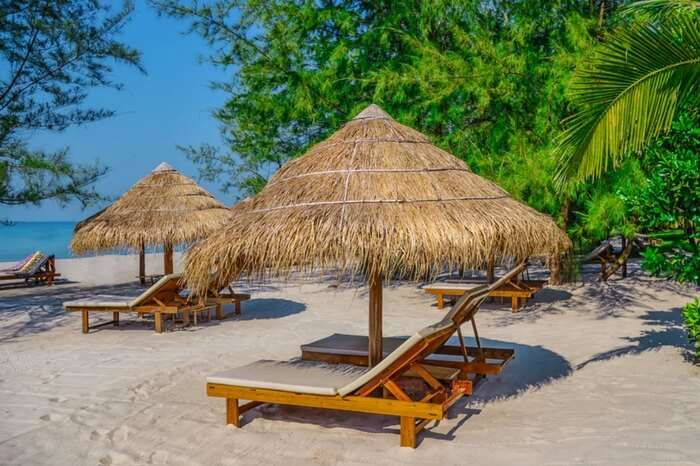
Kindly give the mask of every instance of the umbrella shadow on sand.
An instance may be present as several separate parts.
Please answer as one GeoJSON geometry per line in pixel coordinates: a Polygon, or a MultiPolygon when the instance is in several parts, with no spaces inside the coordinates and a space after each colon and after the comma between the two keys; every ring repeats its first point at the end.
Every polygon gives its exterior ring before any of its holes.
{"type": "MultiPolygon", "coordinates": [[[[515,356],[498,376],[491,376],[477,384],[472,396],[464,397],[450,409],[449,419],[459,418],[455,425],[446,433],[436,431],[434,423],[429,424],[418,437],[418,443],[423,438],[450,440],[455,437],[455,432],[471,417],[480,413],[481,409],[471,407],[474,403],[481,407],[485,404],[519,396],[554,382],[571,374],[573,370],[569,362],[562,356],[541,346],[535,346],[482,338],[482,346],[499,348],[511,348],[515,350],[515,356]]],[[[243,424],[252,424],[253,430],[258,422],[279,421],[316,425],[326,428],[342,428],[374,433],[399,433],[397,417],[288,406],[278,405],[264,405],[246,413],[243,418],[243,424]]],[[[467,345],[473,345],[475,341],[467,339],[467,345]]]]}

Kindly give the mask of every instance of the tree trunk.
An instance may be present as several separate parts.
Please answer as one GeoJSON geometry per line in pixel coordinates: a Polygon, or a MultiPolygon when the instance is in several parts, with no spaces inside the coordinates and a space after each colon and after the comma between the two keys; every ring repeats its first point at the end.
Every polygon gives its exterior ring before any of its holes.
{"type": "Polygon", "coordinates": [[[553,285],[558,285],[562,283],[561,274],[561,255],[553,255],[549,257],[548,264],[550,270],[550,274],[549,283],[553,285]]]}
{"type": "Polygon", "coordinates": [[[633,242],[629,241],[620,256],[612,263],[610,267],[605,270],[602,275],[602,280],[605,281],[617,271],[621,266],[625,265],[630,255],[633,248],[633,242]]]}
{"type": "Polygon", "coordinates": [[[173,264],[173,245],[170,243],[166,243],[164,246],[164,274],[172,274],[174,269],[173,264]]]}

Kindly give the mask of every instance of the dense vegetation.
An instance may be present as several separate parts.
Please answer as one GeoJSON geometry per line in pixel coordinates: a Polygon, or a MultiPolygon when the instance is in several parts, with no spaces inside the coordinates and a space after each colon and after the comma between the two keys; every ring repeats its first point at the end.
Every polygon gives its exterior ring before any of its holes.
{"type": "Polygon", "coordinates": [[[153,0],[163,14],[183,18],[212,45],[211,61],[231,71],[231,80],[216,85],[229,95],[215,116],[221,121],[225,147],[208,144],[183,149],[200,167],[202,176],[246,195],[259,191],[272,173],[291,157],[298,156],[369,103],[378,103],[400,121],[429,135],[435,143],[468,162],[473,170],[493,180],[530,205],[555,217],[582,250],[615,234],[632,239],[638,232],[663,235],[645,255],[646,268],[653,273],[698,282],[697,224],[698,180],[696,88],[700,71],[700,33],[696,1],[645,0],[630,11],[621,1],[599,0],[535,1],[377,1],[331,0],[316,2],[244,0],[222,0],[205,3],[173,0],[153,0]],[[668,130],[674,120],[674,130],[645,149],[649,141],[668,130]],[[681,104],[689,111],[676,118],[681,104]],[[623,158],[633,149],[638,157],[623,158]]]}
{"type": "Polygon", "coordinates": [[[689,338],[695,349],[695,355],[696,359],[700,360],[700,299],[696,299],[688,304],[682,309],[682,314],[689,338]]]}
{"type": "Polygon", "coordinates": [[[134,9],[130,2],[114,13],[99,0],[0,0],[0,204],[15,204],[38,203],[49,198],[63,201],[78,200],[86,204],[100,197],[90,185],[105,172],[105,167],[94,165],[78,165],[71,163],[66,150],[50,153],[30,148],[27,143],[28,134],[36,130],[61,131],[69,126],[84,124],[112,116],[110,109],[84,108],[88,89],[96,87],[120,87],[110,79],[112,63],[123,63],[141,68],[139,53],[114,39],[134,9]]]}

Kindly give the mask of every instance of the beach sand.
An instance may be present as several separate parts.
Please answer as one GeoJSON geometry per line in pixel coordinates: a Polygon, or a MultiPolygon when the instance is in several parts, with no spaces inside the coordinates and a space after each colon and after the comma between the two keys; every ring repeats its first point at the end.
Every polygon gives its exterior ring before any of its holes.
{"type": "MultiPolygon", "coordinates": [[[[330,285],[332,281],[317,279],[238,286],[237,290],[251,292],[254,299],[243,304],[243,315],[157,335],[150,324],[124,316],[121,327],[104,327],[85,336],[80,331],[80,315],[64,313],[60,302],[97,293],[138,292],[134,284],[104,285],[134,279],[137,259],[124,255],[59,261],[59,270],[74,281],[49,288],[0,288],[0,465],[129,465],[152,464],[195,465],[338,465],[460,464],[521,465],[688,465],[700,463],[700,368],[688,361],[689,347],[681,324],[680,307],[699,294],[697,289],[646,277],[635,269],[629,279],[572,284],[542,290],[533,304],[517,314],[511,314],[509,304],[486,304],[476,318],[485,343],[515,347],[516,357],[499,376],[490,377],[452,408],[450,418],[427,428],[415,450],[400,448],[397,418],[267,405],[246,413],[242,429],[224,426],[224,400],[205,396],[205,378],[208,373],[264,358],[285,360],[300,355],[299,345],[337,332],[367,334],[367,288],[330,285]]],[[[433,300],[414,284],[400,284],[384,289],[384,334],[408,335],[442,317],[433,300]]]]}

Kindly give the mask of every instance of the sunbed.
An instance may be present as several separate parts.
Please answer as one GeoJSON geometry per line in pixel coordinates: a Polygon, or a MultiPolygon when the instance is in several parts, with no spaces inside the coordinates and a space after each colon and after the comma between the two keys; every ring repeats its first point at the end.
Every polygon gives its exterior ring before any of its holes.
{"type": "Polygon", "coordinates": [[[207,378],[207,392],[209,396],[226,398],[226,422],[240,428],[240,415],[264,403],[301,406],[397,416],[400,418],[400,445],[410,447],[416,447],[416,434],[432,420],[442,420],[452,405],[463,396],[473,393],[471,375],[474,368],[468,354],[469,350],[464,347],[460,327],[461,323],[472,320],[480,305],[487,296],[490,288],[485,286],[460,297],[449,313],[438,322],[421,330],[404,341],[378,364],[370,369],[357,365],[300,360],[292,361],[275,361],[263,360],[212,375],[207,378]],[[420,394],[406,389],[405,378],[422,380],[424,386],[420,394]],[[462,356],[462,361],[444,361],[429,358],[443,350],[448,354],[462,356]],[[456,331],[459,336],[460,346],[448,348],[445,344],[456,331]],[[435,376],[436,368],[440,369],[439,379],[435,376]],[[247,404],[239,405],[239,400],[248,400],[247,404]]]}
{"type": "MultiPolygon", "coordinates": [[[[431,362],[440,360],[440,364],[462,367],[477,375],[491,375],[499,373],[514,354],[513,349],[503,348],[486,348],[481,345],[473,313],[468,320],[455,320],[456,325],[461,325],[471,320],[477,347],[466,346],[461,342],[459,346],[453,345],[443,345],[435,354],[428,357],[427,361],[431,362]],[[445,355],[456,356],[463,356],[462,345],[466,351],[470,362],[467,366],[462,362],[455,363],[445,359],[445,355]]],[[[302,359],[338,363],[368,366],[368,337],[359,335],[334,334],[330,336],[301,346],[302,359]]],[[[485,293],[490,297],[493,290],[500,287],[522,271],[524,263],[507,273],[488,288],[485,284],[473,284],[462,296],[469,300],[471,295],[481,296],[485,293]]],[[[406,337],[388,337],[383,339],[382,347],[385,355],[394,350],[405,341],[406,337]]],[[[455,305],[445,318],[454,320],[454,314],[458,311],[455,305]]]]}
{"type": "Polygon", "coordinates": [[[90,299],[66,302],[63,307],[68,311],[82,313],[82,332],[87,333],[92,329],[111,324],[119,326],[119,313],[128,312],[140,314],[154,314],[155,331],[159,333],[163,332],[163,316],[173,316],[177,314],[182,314],[185,324],[189,323],[191,314],[208,311],[214,306],[201,302],[194,302],[180,296],[181,287],[180,282],[181,274],[170,274],[165,276],[141,294],[137,296],[103,295],[97,295],[90,299]],[[114,320],[93,326],[89,325],[89,312],[112,312],[114,320]]]}
{"type": "Polygon", "coordinates": [[[36,283],[45,283],[50,287],[53,283],[55,278],[61,275],[56,272],[55,261],[54,255],[46,255],[38,251],[33,254],[18,262],[11,267],[0,271],[0,280],[24,280],[28,285],[32,280],[36,283]]]}
{"type": "MultiPolygon", "coordinates": [[[[517,312],[521,305],[526,305],[527,301],[533,297],[536,292],[540,290],[546,282],[537,280],[525,280],[519,279],[516,275],[508,279],[500,286],[490,291],[489,296],[510,298],[512,312],[517,312]]],[[[423,287],[425,292],[436,296],[436,305],[438,309],[443,309],[446,301],[446,297],[458,297],[475,288],[480,286],[482,283],[470,282],[436,282],[423,287]]]]}
{"type": "Polygon", "coordinates": [[[28,255],[22,259],[11,266],[3,269],[0,269],[0,273],[11,272],[15,272],[20,270],[36,253],[33,253],[28,255]]]}
{"type": "MultiPolygon", "coordinates": [[[[223,313],[223,305],[230,304],[234,304],[234,315],[241,315],[241,302],[251,299],[251,295],[246,293],[236,293],[230,285],[228,285],[222,288],[216,286],[217,281],[215,275],[212,276],[207,292],[205,302],[209,305],[214,306],[217,320],[221,320],[225,317],[223,313]]],[[[193,296],[190,296],[189,291],[186,290],[181,294],[191,300],[197,298],[193,296]]]]}
{"type": "Polygon", "coordinates": [[[580,260],[583,262],[591,262],[600,264],[601,281],[606,281],[620,268],[623,279],[627,277],[627,262],[631,254],[635,248],[639,249],[641,242],[636,238],[629,240],[625,238],[621,238],[622,248],[617,250],[613,245],[611,240],[604,241],[580,260]]]}

